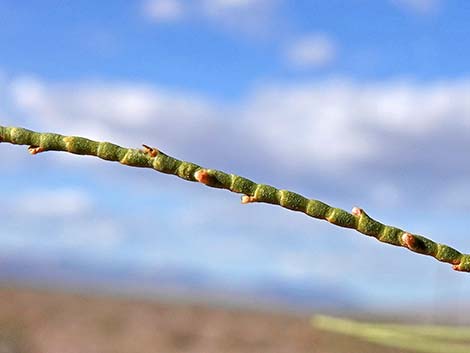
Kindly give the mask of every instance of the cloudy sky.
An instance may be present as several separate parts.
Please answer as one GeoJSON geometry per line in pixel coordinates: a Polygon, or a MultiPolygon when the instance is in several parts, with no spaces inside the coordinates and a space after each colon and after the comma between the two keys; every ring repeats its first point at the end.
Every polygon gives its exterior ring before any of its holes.
{"type": "MultiPolygon", "coordinates": [[[[470,252],[470,163],[466,161],[470,147],[470,36],[470,2],[437,0],[321,1],[249,0],[23,1],[0,1],[0,123],[111,141],[135,148],[146,142],[176,157],[291,190],[348,210],[357,205],[379,220],[470,252]]],[[[415,302],[462,302],[470,289],[469,277],[433,260],[302,215],[264,204],[240,205],[239,196],[144,170],[133,169],[88,158],[49,153],[31,157],[21,147],[1,145],[0,156],[4,164],[0,182],[4,202],[1,215],[0,256],[62,259],[101,266],[123,265],[147,271],[168,267],[197,269],[233,286],[254,283],[261,278],[328,284],[359,294],[376,306],[393,302],[403,306],[415,302]]]]}

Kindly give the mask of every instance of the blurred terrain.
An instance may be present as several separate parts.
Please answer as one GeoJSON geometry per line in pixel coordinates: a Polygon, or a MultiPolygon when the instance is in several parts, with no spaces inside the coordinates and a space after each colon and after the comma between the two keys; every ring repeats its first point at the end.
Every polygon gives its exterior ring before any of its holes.
{"type": "Polygon", "coordinates": [[[209,303],[225,306],[247,307],[252,308],[303,313],[321,310],[330,313],[354,313],[362,310],[360,296],[340,286],[313,280],[309,282],[274,278],[268,276],[244,283],[240,283],[231,279],[220,278],[194,268],[187,268],[167,266],[147,268],[143,269],[129,265],[106,265],[63,258],[49,259],[20,256],[16,257],[0,256],[0,283],[15,283],[39,288],[50,287],[74,290],[127,295],[136,297],[167,298],[174,300],[209,303]]]}
{"type": "Polygon", "coordinates": [[[396,349],[385,348],[341,335],[320,331],[311,327],[309,315],[302,316],[243,309],[230,309],[221,307],[167,300],[135,299],[123,296],[80,294],[57,290],[39,290],[3,285],[0,289],[0,353],[81,353],[85,352],[114,353],[152,352],[231,353],[254,352],[271,353],[399,353],[396,349]]]}
{"type": "Polygon", "coordinates": [[[159,268],[144,272],[132,268],[86,265],[64,260],[61,261],[0,257],[0,353],[73,353],[77,352],[122,353],[144,352],[239,353],[246,352],[275,353],[384,353],[403,352],[402,349],[388,348],[356,335],[345,335],[334,330],[319,330],[312,325],[311,317],[318,314],[327,314],[336,317],[355,318],[374,326],[376,322],[397,323],[438,323],[454,325],[468,324],[461,308],[443,305],[403,307],[399,310],[390,306],[388,311],[381,311],[364,305],[359,296],[322,282],[300,283],[289,281],[281,282],[266,278],[253,285],[241,287],[231,282],[221,282],[193,269],[159,268]]]}

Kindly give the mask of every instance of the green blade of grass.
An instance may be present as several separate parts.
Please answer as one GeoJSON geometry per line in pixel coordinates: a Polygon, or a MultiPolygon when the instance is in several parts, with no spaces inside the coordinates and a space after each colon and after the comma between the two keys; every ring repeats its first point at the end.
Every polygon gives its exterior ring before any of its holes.
{"type": "MultiPolygon", "coordinates": [[[[316,328],[336,333],[343,334],[359,338],[369,342],[391,347],[426,353],[470,353],[470,344],[459,343],[446,340],[452,338],[450,332],[453,328],[448,327],[428,326],[423,327],[408,325],[391,325],[359,322],[351,320],[336,318],[325,316],[315,316],[312,320],[312,325],[316,328]],[[441,335],[432,336],[432,332],[440,332],[441,335]],[[444,340],[438,338],[446,338],[444,340]]],[[[467,339],[468,329],[460,328],[456,328],[458,333],[456,336],[460,340],[463,336],[467,339]]]]}

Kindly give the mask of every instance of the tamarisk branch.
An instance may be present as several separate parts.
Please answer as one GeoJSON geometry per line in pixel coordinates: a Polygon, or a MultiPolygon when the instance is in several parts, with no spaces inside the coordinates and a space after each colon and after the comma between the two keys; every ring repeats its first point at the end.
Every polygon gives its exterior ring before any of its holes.
{"type": "Polygon", "coordinates": [[[210,187],[226,189],[232,192],[242,194],[242,203],[253,203],[260,202],[274,204],[295,211],[301,212],[314,218],[325,220],[337,226],[353,229],[361,233],[375,238],[379,241],[393,245],[404,247],[414,252],[434,257],[439,261],[453,265],[453,269],[459,271],[470,272],[470,255],[461,253],[453,248],[433,241],[420,235],[413,234],[392,226],[385,225],[371,218],[362,209],[354,207],[350,213],[339,208],[332,207],[318,200],[306,198],[296,193],[286,190],[281,190],[269,185],[259,184],[240,176],[212,169],[207,169],[193,163],[179,160],[168,155],[155,148],[143,144],[143,149],[125,148],[109,142],[98,142],[86,138],[74,136],[65,136],[53,133],[40,133],[17,127],[6,127],[0,126],[0,142],[29,146],[28,150],[32,155],[48,151],[61,151],[81,155],[88,155],[134,167],[150,168],[162,173],[171,174],[188,181],[198,182],[210,187]]]}

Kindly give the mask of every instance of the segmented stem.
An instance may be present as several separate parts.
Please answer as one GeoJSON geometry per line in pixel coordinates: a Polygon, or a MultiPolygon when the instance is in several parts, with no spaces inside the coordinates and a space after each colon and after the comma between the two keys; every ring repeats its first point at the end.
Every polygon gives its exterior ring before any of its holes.
{"type": "Polygon", "coordinates": [[[19,145],[28,145],[30,154],[35,154],[47,151],[63,151],[75,154],[96,156],[104,160],[120,162],[122,164],[135,167],[151,168],[163,173],[172,174],[188,181],[199,182],[211,187],[227,189],[233,192],[243,194],[242,203],[264,202],[277,205],[295,211],[302,212],[312,217],[325,220],[337,226],[354,229],[363,234],[373,237],[382,242],[406,248],[414,252],[431,256],[440,261],[452,264],[454,270],[470,272],[470,255],[462,253],[446,245],[437,243],[420,235],[412,234],[392,226],[385,225],[371,218],[362,209],[354,207],[350,213],[338,208],[332,207],[320,201],[306,198],[296,193],[286,190],[280,190],[270,185],[258,184],[246,178],[217,170],[204,168],[196,164],[176,159],[154,148],[144,145],[142,150],[126,148],[107,142],[98,142],[86,138],[74,136],[65,136],[53,133],[40,133],[22,128],[0,126],[0,142],[6,142],[19,145]]]}

